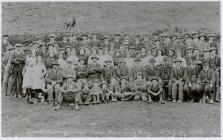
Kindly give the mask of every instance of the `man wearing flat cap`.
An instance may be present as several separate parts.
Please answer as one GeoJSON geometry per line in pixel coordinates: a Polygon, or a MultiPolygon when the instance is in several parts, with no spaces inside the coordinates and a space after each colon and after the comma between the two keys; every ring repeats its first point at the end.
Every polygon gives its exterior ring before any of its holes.
{"type": "Polygon", "coordinates": [[[3,34],[2,43],[2,53],[5,53],[7,48],[7,47],[11,45],[9,42],[9,36],[5,34],[4,36],[3,34]]]}
{"type": "MultiPolygon", "coordinates": [[[[54,52],[52,51],[48,51],[48,52],[45,62],[46,68],[47,70],[51,68],[52,68],[52,64],[51,63],[56,60],[56,56],[54,52]]],[[[49,49],[51,47],[53,47],[53,45],[49,45],[49,49]]]]}
{"type": "Polygon", "coordinates": [[[185,59],[187,63],[187,65],[190,65],[191,63],[191,57],[193,56],[193,52],[194,48],[192,46],[188,46],[186,49],[186,54],[185,59]]]}
{"type": "Polygon", "coordinates": [[[100,48],[101,46],[104,50],[107,49],[108,50],[110,45],[109,42],[109,37],[110,36],[106,35],[105,34],[103,43],[100,44],[100,48]]]}
{"type": "Polygon", "coordinates": [[[159,69],[159,77],[161,78],[162,82],[159,84],[163,87],[164,91],[163,94],[165,99],[167,96],[168,100],[171,100],[171,94],[172,82],[170,80],[170,74],[172,73],[170,73],[172,70],[172,68],[168,61],[168,59],[165,55],[165,57],[163,57],[163,61],[161,67],[159,69]],[[167,89],[167,93],[165,95],[165,89],[167,89]]]}
{"type": "Polygon", "coordinates": [[[86,58],[84,56],[80,56],[78,60],[78,65],[76,69],[76,79],[77,79],[80,84],[81,82],[82,87],[81,85],[82,88],[87,87],[88,87],[87,78],[88,78],[87,67],[85,64],[86,58]]]}
{"type": "Polygon", "coordinates": [[[125,62],[124,58],[120,58],[118,64],[118,68],[117,66],[114,70],[114,74],[117,78],[124,77],[128,77],[129,75],[129,70],[126,65],[125,62]]]}
{"type": "Polygon", "coordinates": [[[97,34],[95,33],[92,34],[92,39],[90,43],[91,48],[98,48],[100,44],[100,42],[97,37],[97,34]]]}
{"type": "Polygon", "coordinates": [[[88,74],[88,78],[89,82],[92,82],[93,79],[99,79],[100,81],[102,70],[103,72],[103,67],[98,63],[99,57],[98,59],[97,55],[95,55],[91,57],[92,61],[92,63],[88,64],[87,70],[88,74]]]}
{"type": "Polygon", "coordinates": [[[121,40],[120,39],[121,36],[118,32],[117,34],[116,32],[114,41],[115,47],[115,49],[119,49],[121,44],[121,40]]]}
{"type": "Polygon", "coordinates": [[[209,63],[209,67],[214,71],[215,75],[215,87],[216,89],[215,94],[216,94],[214,99],[215,101],[219,101],[220,97],[220,70],[221,66],[219,65],[221,65],[220,58],[217,54],[217,51],[215,47],[212,47],[210,50],[210,56],[209,63]]]}
{"type": "Polygon", "coordinates": [[[106,82],[108,84],[110,84],[112,74],[113,76],[114,74],[114,67],[112,65],[112,61],[110,60],[106,60],[105,63],[102,73],[101,77],[101,81],[106,82]]]}
{"type": "Polygon", "coordinates": [[[200,96],[196,96],[200,93],[199,89],[200,90],[198,86],[197,87],[197,82],[198,76],[200,72],[201,69],[200,68],[197,64],[196,58],[194,57],[192,57],[191,60],[190,66],[189,64],[185,70],[185,77],[184,92],[188,97],[190,101],[190,102],[194,102],[195,99],[199,97],[200,96]]]}
{"type": "Polygon", "coordinates": [[[185,42],[185,46],[186,48],[190,47],[194,47],[193,44],[193,39],[192,35],[188,35],[186,38],[185,42]]]}
{"type": "Polygon", "coordinates": [[[200,46],[199,33],[197,32],[193,32],[191,35],[193,39],[192,44],[193,42],[193,47],[195,48],[199,48],[197,47],[200,46]]]}
{"type": "Polygon", "coordinates": [[[11,60],[12,62],[12,56],[14,52],[14,48],[13,46],[9,46],[6,48],[7,50],[6,52],[7,54],[2,61],[3,64],[5,69],[4,70],[3,72],[2,70],[3,76],[3,83],[2,90],[3,94],[7,95],[5,96],[12,95],[11,91],[12,91],[12,65],[11,60]]]}
{"type": "Polygon", "coordinates": [[[176,100],[177,102],[178,103],[182,103],[183,101],[183,91],[184,83],[185,69],[181,66],[182,60],[178,59],[174,59],[175,67],[174,66],[171,72],[170,79],[172,82],[172,95],[173,103],[176,103],[176,100]],[[178,98],[178,102],[177,100],[177,96],[178,98]],[[178,92],[178,96],[177,95],[178,92]]]}
{"type": "Polygon", "coordinates": [[[139,57],[142,59],[146,57],[147,56],[146,51],[146,46],[141,46],[140,48],[139,57]]]}
{"type": "Polygon", "coordinates": [[[83,34],[82,37],[82,41],[79,42],[79,48],[86,46],[89,46],[90,45],[88,41],[87,40],[87,34],[83,34]]]}
{"type": "Polygon", "coordinates": [[[150,39],[149,40],[149,35],[148,34],[144,34],[143,36],[143,40],[142,43],[145,47],[146,45],[146,48],[151,48],[152,43],[150,39]]]}
{"type": "Polygon", "coordinates": [[[23,44],[17,44],[13,47],[15,47],[15,53],[13,53],[12,58],[11,65],[12,63],[12,77],[13,93],[14,97],[20,97],[21,99],[22,95],[22,73],[25,62],[25,56],[21,49],[22,45],[23,44]]]}
{"type": "Polygon", "coordinates": [[[68,66],[67,61],[64,60],[64,48],[60,48],[59,51],[59,57],[57,61],[59,63],[59,67],[60,69],[63,74],[63,77],[64,79],[66,75],[65,72],[67,68],[67,64],[68,66]]]}
{"type": "Polygon", "coordinates": [[[141,61],[140,57],[138,57],[133,60],[135,61],[134,64],[133,69],[132,67],[129,71],[131,77],[132,75],[134,80],[135,79],[137,75],[137,72],[141,72],[143,75],[143,79],[145,79],[145,73],[144,68],[141,64],[142,59],[141,61]]]}
{"type": "Polygon", "coordinates": [[[153,103],[153,98],[157,97],[159,98],[159,102],[162,104],[165,104],[165,101],[163,99],[163,90],[162,85],[159,84],[159,80],[155,77],[152,77],[151,79],[151,83],[148,87],[147,91],[148,101],[146,102],[151,103],[153,103]]]}
{"type": "Polygon", "coordinates": [[[161,48],[163,55],[166,55],[167,57],[168,53],[168,50],[172,48],[172,43],[170,38],[169,35],[166,35],[164,40],[163,41],[162,46],[161,44],[161,48]]]}
{"type": "Polygon", "coordinates": [[[56,35],[54,34],[50,34],[49,37],[49,43],[48,41],[46,45],[53,44],[53,46],[56,42],[56,35]]]}
{"type": "Polygon", "coordinates": [[[201,94],[200,100],[201,98],[200,103],[206,103],[207,96],[210,100],[209,101],[210,104],[213,104],[214,96],[214,94],[212,92],[214,86],[215,80],[215,74],[213,70],[209,68],[209,63],[207,62],[203,62],[203,68],[200,72],[198,76],[197,83],[198,88],[199,86],[200,92],[200,96],[201,94]]]}
{"type": "Polygon", "coordinates": [[[156,63],[154,58],[152,58],[149,60],[149,64],[145,67],[145,76],[146,74],[145,78],[149,81],[148,82],[149,85],[151,81],[151,77],[157,77],[159,80],[160,82],[161,80],[159,76],[159,72],[158,69],[155,65],[155,63],[156,63]]]}
{"type": "Polygon", "coordinates": [[[76,50],[77,53],[79,49],[79,41],[77,39],[77,35],[74,33],[73,33],[70,38],[69,41],[69,43],[71,47],[72,48],[76,50]]]}
{"type": "Polygon", "coordinates": [[[205,49],[210,49],[210,45],[205,41],[206,39],[206,35],[202,33],[201,35],[200,33],[199,40],[200,38],[200,43],[197,47],[197,49],[199,49],[201,57],[202,55],[203,57],[203,53],[205,49]]]}
{"type": "Polygon", "coordinates": [[[56,100],[57,104],[57,108],[56,106],[55,110],[58,110],[63,100],[65,100],[67,102],[73,102],[75,104],[75,108],[76,110],[80,110],[79,105],[79,104],[81,101],[81,90],[82,90],[80,86],[76,83],[74,82],[73,75],[67,75],[67,79],[66,81],[60,89],[60,91],[58,95],[57,102],[56,100]]]}
{"type": "Polygon", "coordinates": [[[130,38],[128,33],[124,33],[124,37],[122,41],[122,45],[123,44],[125,43],[129,45],[130,43],[130,39],[128,38],[130,38]]]}
{"type": "Polygon", "coordinates": [[[141,35],[137,34],[134,39],[134,41],[130,43],[130,45],[135,47],[135,51],[140,51],[140,47],[144,45],[140,40],[140,36],[141,35]]]}
{"type": "Polygon", "coordinates": [[[220,55],[220,53],[219,49],[220,51],[219,46],[215,40],[216,39],[216,35],[213,33],[212,33],[208,35],[208,43],[211,49],[211,47],[216,47],[217,51],[217,54],[220,55]]]}
{"type": "Polygon", "coordinates": [[[183,57],[184,56],[186,55],[186,49],[183,43],[180,39],[180,38],[179,34],[176,39],[173,43],[172,46],[173,44],[173,49],[176,51],[180,51],[183,57]]]}
{"type": "Polygon", "coordinates": [[[69,45],[70,45],[68,39],[68,34],[64,34],[62,38],[62,41],[59,45],[59,46],[64,48],[69,45]]]}
{"type": "Polygon", "coordinates": [[[143,79],[143,73],[139,71],[140,72],[138,72],[134,75],[136,75],[134,82],[134,88],[135,92],[134,96],[134,100],[138,100],[147,101],[146,92],[146,81],[147,80],[143,79]]]}
{"type": "Polygon", "coordinates": [[[51,63],[53,68],[52,69],[48,69],[48,71],[47,71],[45,79],[47,87],[48,100],[51,106],[53,105],[57,105],[56,104],[54,104],[58,102],[54,102],[58,100],[58,96],[60,91],[60,87],[62,86],[63,82],[63,78],[62,73],[59,68],[59,64],[56,60],[52,62],[51,63]],[[53,98],[53,93],[55,93],[55,98],[53,98]]]}

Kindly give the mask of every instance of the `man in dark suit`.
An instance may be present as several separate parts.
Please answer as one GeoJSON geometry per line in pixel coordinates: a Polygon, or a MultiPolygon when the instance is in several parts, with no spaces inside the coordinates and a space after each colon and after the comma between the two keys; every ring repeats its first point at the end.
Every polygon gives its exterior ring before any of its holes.
{"type": "Polygon", "coordinates": [[[197,62],[195,57],[192,57],[191,59],[191,63],[185,70],[185,78],[184,93],[186,93],[191,101],[192,103],[194,100],[196,95],[198,95],[199,91],[199,87],[197,85],[197,79],[200,71],[200,67],[196,65],[197,62]]]}
{"type": "Polygon", "coordinates": [[[22,95],[22,73],[25,61],[25,55],[22,51],[21,49],[22,45],[20,44],[16,44],[15,47],[15,52],[12,56],[12,61],[11,59],[12,67],[12,77],[13,93],[14,97],[20,97],[21,99],[22,95]]]}
{"type": "Polygon", "coordinates": [[[202,95],[202,100],[199,101],[205,103],[206,101],[206,97],[209,96],[210,100],[209,104],[213,104],[213,97],[214,97],[213,93],[210,92],[212,91],[215,81],[215,74],[213,70],[209,68],[209,64],[208,62],[204,62],[203,65],[203,71],[202,69],[198,76],[197,85],[199,88],[202,95]]]}
{"type": "Polygon", "coordinates": [[[176,103],[177,95],[178,92],[179,97],[178,95],[178,100],[177,102],[179,103],[183,102],[183,94],[184,78],[185,71],[184,69],[181,65],[181,61],[182,62],[180,59],[176,59],[175,61],[174,59],[174,62],[176,66],[172,69],[170,78],[173,84],[172,85],[172,93],[173,103],[176,103]]]}

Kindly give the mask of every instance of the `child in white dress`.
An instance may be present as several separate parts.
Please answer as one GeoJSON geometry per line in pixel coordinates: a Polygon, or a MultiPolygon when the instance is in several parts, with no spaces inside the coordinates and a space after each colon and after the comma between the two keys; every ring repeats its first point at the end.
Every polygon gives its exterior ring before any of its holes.
{"type": "MultiPolygon", "coordinates": [[[[47,91],[45,87],[45,78],[44,78],[46,74],[47,70],[46,72],[46,68],[43,62],[43,60],[41,56],[38,56],[37,59],[36,63],[33,68],[34,69],[33,72],[33,78],[32,76],[33,81],[32,84],[32,88],[35,92],[36,93],[38,98],[42,95],[41,94],[46,92],[47,91]]],[[[41,97],[41,102],[43,102],[44,98],[41,97]]]]}
{"type": "Polygon", "coordinates": [[[33,79],[32,80],[33,70],[33,66],[35,65],[36,59],[35,52],[32,52],[32,55],[27,55],[26,58],[25,66],[22,73],[23,75],[23,85],[22,83],[23,93],[24,95],[28,95],[25,97],[28,98],[28,102],[29,100],[30,95],[31,97],[31,91],[33,79]]]}

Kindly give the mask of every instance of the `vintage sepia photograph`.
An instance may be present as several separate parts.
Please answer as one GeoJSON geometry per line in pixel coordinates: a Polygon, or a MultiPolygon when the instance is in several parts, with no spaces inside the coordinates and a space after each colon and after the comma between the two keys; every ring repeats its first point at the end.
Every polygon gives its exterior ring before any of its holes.
{"type": "Polygon", "coordinates": [[[39,1],[34,2],[4,1],[1,5],[1,116],[1,137],[8,137],[217,137],[221,137],[221,55],[220,44],[221,36],[220,27],[221,23],[220,14],[221,5],[220,1],[88,1],[81,2],[75,1],[39,1]]]}

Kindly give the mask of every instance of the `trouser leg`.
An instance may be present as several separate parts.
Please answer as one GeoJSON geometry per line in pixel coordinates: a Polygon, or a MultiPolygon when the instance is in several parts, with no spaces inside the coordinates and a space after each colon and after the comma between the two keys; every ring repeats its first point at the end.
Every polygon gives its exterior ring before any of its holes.
{"type": "Polygon", "coordinates": [[[177,85],[178,84],[174,83],[172,85],[172,98],[175,99],[176,99],[177,89],[177,85]]]}
{"type": "Polygon", "coordinates": [[[50,84],[47,85],[47,90],[48,98],[49,102],[53,102],[53,86],[50,84]]]}
{"type": "Polygon", "coordinates": [[[18,95],[22,96],[22,71],[20,69],[18,72],[18,80],[17,89],[18,95]]]}
{"type": "Polygon", "coordinates": [[[159,95],[159,100],[162,101],[163,101],[163,98],[162,93],[163,95],[162,91],[159,95]]]}
{"type": "Polygon", "coordinates": [[[9,79],[7,85],[7,92],[6,90],[7,94],[8,95],[12,95],[12,90],[13,86],[12,83],[13,85],[12,80],[12,75],[10,73],[9,79]]]}
{"type": "Polygon", "coordinates": [[[215,85],[216,91],[215,89],[216,93],[215,91],[215,97],[214,97],[216,101],[217,99],[217,102],[220,98],[220,90],[219,86],[220,80],[219,82],[220,76],[219,78],[219,73],[216,69],[215,71],[215,76],[216,80],[215,85]]]}
{"type": "Polygon", "coordinates": [[[81,94],[80,93],[76,93],[75,98],[75,103],[80,103],[81,101],[81,94]]]}
{"type": "Polygon", "coordinates": [[[61,85],[57,84],[55,86],[55,100],[57,101],[58,100],[58,96],[60,92],[60,86],[61,85]]]}
{"type": "Polygon", "coordinates": [[[147,101],[149,99],[146,97],[146,93],[142,93],[141,97],[142,99],[142,101],[147,101]]]}
{"type": "Polygon", "coordinates": [[[179,85],[179,99],[182,100],[183,100],[183,85],[184,85],[182,81],[179,85]]]}
{"type": "Polygon", "coordinates": [[[12,76],[12,81],[13,91],[13,95],[17,95],[16,88],[17,90],[17,83],[18,71],[13,71],[12,76]]]}
{"type": "Polygon", "coordinates": [[[185,84],[183,90],[184,93],[188,96],[190,100],[193,99],[194,99],[194,98],[193,94],[194,90],[193,91],[191,86],[190,88],[188,84],[185,84]]]}
{"type": "Polygon", "coordinates": [[[106,93],[106,100],[109,101],[110,97],[110,93],[106,93]]]}
{"type": "Polygon", "coordinates": [[[58,104],[61,104],[63,100],[63,95],[67,93],[58,92],[60,93],[58,93],[58,97],[57,100],[58,104]]]}
{"type": "Polygon", "coordinates": [[[3,93],[7,95],[7,87],[9,79],[9,75],[11,75],[7,72],[6,71],[3,78],[3,82],[2,93],[3,93]]]}

